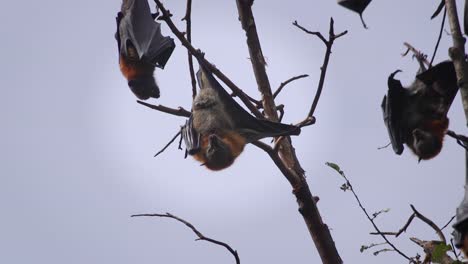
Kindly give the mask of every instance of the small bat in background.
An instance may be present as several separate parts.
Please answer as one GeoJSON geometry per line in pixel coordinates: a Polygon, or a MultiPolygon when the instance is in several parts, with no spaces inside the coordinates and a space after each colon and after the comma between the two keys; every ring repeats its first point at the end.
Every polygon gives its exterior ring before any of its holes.
{"type": "Polygon", "coordinates": [[[403,87],[400,81],[393,78],[399,71],[392,73],[388,79],[388,93],[384,97],[381,105],[383,112],[384,121],[387,127],[393,149],[395,153],[399,155],[403,152],[405,143],[420,160],[428,160],[438,155],[441,150],[444,136],[449,124],[449,120],[447,114],[458,90],[456,73],[452,61],[446,61],[442,62],[427,70],[420,59],[420,69],[414,82],[408,87],[403,87]]]}
{"type": "Polygon", "coordinates": [[[172,38],[161,35],[160,23],[155,22],[147,0],[123,0],[121,11],[117,15],[116,19],[117,25],[117,30],[115,37],[117,41],[119,52],[119,62],[121,72],[128,81],[128,85],[134,94],[140,99],[145,100],[151,97],[156,98],[160,98],[160,91],[153,75],[156,66],[163,69],[175,48],[175,44],[172,38]]]}
{"type": "Polygon", "coordinates": [[[241,153],[247,143],[253,142],[266,137],[273,137],[289,135],[298,135],[300,132],[300,127],[258,119],[251,115],[238,104],[223,88],[210,72],[209,72],[200,64],[200,69],[197,73],[197,77],[200,90],[193,102],[191,116],[182,129],[182,136],[185,142],[187,153],[191,155],[209,169],[214,171],[221,170],[230,166],[241,153]]]}

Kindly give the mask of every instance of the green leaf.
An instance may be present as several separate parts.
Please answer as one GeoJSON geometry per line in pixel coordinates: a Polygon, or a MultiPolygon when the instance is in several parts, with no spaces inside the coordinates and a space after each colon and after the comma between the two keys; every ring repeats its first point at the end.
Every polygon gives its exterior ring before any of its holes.
{"type": "Polygon", "coordinates": [[[432,255],[432,261],[437,263],[441,263],[443,261],[443,257],[445,256],[447,251],[451,250],[451,247],[452,246],[441,243],[435,247],[433,252],[432,255]]]}
{"type": "Polygon", "coordinates": [[[339,173],[341,174],[342,172],[339,166],[340,165],[334,164],[336,163],[326,162],[325,165],[326,165],[333,169],[339,173]]]}

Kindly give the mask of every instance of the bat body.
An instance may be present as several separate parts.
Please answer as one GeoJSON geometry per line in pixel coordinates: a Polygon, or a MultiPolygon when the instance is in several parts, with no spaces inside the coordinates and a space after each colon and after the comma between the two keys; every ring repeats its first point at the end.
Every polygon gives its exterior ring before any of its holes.
{"type": "Polygon", "coordinates": [[[251,115],[240,106],[224,89],[218,82],[213,75],[200,66],[197,76],[200,90],[193,102],[192,109],[192,114],[190,118],[183,129],[182,135],[186,144],[187,152],[209,169],[214,170],[220,170],[229,167],[242,152],[246,144],[260,139],[266,137],[273,137],[285,135],[298,135],[300,132],[300,128],[295,126],[258,119],[251,115]]]}
{"type": "Polygon", "coordinates": [[[170,57],[175,47],[173,39],[169,37],[162,36],[159,22],[155,22],[149,6],[147,0],[124,0],[121,9],[116,18],[117,26],[117,31],[115,35],[118,44],[120,69],[123,75],[128,80],[128,85],[134,94],[140,99],[145,100],[151,97],[155,98],[159,98],[160,94],[159,88],[154,78],[154,71],[156,67],[163,68],[170,57]]]}
{"type": "Polygon", "coordinates": [[[383,111],[384,121],[387,127],[393,149],[395,153],[399,155],[403,152],[405,143],[420,160],[425,160],[433,158],[441,151],[444,136],[449,124],[449,120],[447,116],[448,111],[458,90],[455,70],[452,62],[445,61],[427,70],[426,71],[421,63],[420,73],[416,77],[415,81],[408,87],[403,87],[400,81],[393,78],[398,71],[391,74],[388,79],[388,93],[383,99],[381,106],[383,111]]]}

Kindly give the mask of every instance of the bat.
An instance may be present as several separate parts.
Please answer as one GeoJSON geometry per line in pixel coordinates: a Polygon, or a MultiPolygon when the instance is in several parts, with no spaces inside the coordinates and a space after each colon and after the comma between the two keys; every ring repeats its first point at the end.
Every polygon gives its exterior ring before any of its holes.
{"type": "Polygon", "coordinates": [[[216,171],[229,167],[242,152],[246,144],[253,142],[266,137],[273,137],[300,134],[300,127],[270,121],[256,118],[250,114],[235,101],[224,89],[211,73],[206,70],[201,64],[197,74],[197,78],[200,89],[192,104],[192,113],[182,130],[182,134],[186,147],[187,153],[192,156],[209,169],[216,171]]]}
{"type": "Polygon", "coordinates": [[[145,100],[151,97],[156,98],[160,98],[160,91],[153,74],[156,66],[163,69],[170,57],[175,47],[174,40],[167,36],[163,36],[161,33],[160,23],[155,22],[147,0],[123,0],[120,13],[119,11],[116,18],[117,26],[117,31],[115,35],[118,44],[120,69],[123,75],[128,80],[128,85],[137,98],[145,100]]]}
{"type": "Polygon", "coordinates": [[[381,106],[383,112],[384,122],[387,128],[394,152],[400,156],[404,149],[403,144],[406,144],[419,159],[419,161],[430,159],[438,155],[441,150],[444,136],[449,124],[449,120],[447,114],[458,90],[456,73],[452,61],[446,61],[442,62],[426,70],[422,62],[420,60],[420,69],[413,83],[408,87],[403,87],[400,81],[394,78],[399,70],[392,73],[388,78],[388,92],[384,97],[381,106]]]}
{"type": "Polygon", "coordinates": [[[358,13],[361,19],[362,25],[363,23],[364,28],[368,28],[367,27],[362,17],[362,14],[368,5],[372,0],[338,0],[338,4],[355,12],[358,13]]]}

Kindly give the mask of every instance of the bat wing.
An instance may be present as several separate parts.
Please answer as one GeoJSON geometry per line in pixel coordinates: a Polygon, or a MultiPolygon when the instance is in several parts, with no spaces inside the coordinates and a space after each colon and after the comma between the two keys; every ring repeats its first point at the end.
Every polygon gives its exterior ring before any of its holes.
{"type": "Polygon", "coordinates": [[[186,122],[186,123],[182,128],[181,134],[186,146],[186,150],[188,154],[193,155],[200,151],[201,150],[200,135],[193,127],[193,122],[192,115],[186,122]]]}
{"type": "Polygon", "coordinates": [[[284,124],[256,118],[250,114],[243,108],[231,97],[210,72],[208,72],[200,63],[200,69],[197,73],[198,82],[201,89],[214,89],[218,95],[231,119],[233,121],[234,125],[247,140],[247,142],[252,142],[265,137],[273,137],[285,135],[300,135],[300,128],[296,126],[284,124]]]}
{"type": "Polygon", "coordinates": [[[406,89],[402,87],[401,81],[394,79],[395,75],[398,71],[391,74],[388,79],[388,92],[386,96],[384,96],[381,106],[383,111],[383,115],[384,121],[388,131],[393,149],[395,153],[399,155],[403,152],[404,148],[403,144],[404,142],[404,137],[403,112],[406,102],[406,89]]]}
{"type": "Polygon", "coordinates": [[[124,4],[122,6],[122,17],[117,16],[120,53],[127,55],[128,45],[133,45],[137,52],[138,57],[158,67],[163,68],[170,57],[175,47],[175,44],[173,39],[167,36],[163,36],[161,33],[161,24],[154,21],[147,0],[124,0],[124,4]]]}
{"type": "Polygon", "coordinates": [[[447,113],[458,91],[457,78],[454,66],[451,61],[445,61],[436,65],[422,73],[417,75],[417,79],[421,80],[425,84],[433,89],[437,94],[443,98],[444,110],[444,114],[447,113]]]}
{"type": "Polygon", "coordinates": [[[338,0],[338,4],[343,6],[344,7],[349,9],[360,14],[364,11],[367,6],[371,1],[372,0],[338,0]]]}

